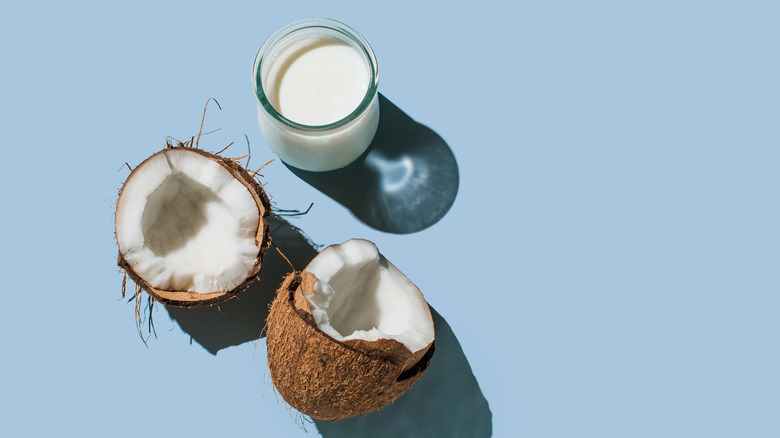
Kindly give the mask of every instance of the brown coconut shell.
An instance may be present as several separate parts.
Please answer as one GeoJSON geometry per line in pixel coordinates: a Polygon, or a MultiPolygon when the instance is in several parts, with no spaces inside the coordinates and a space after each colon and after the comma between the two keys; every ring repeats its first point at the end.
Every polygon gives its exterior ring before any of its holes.
{"type": "MultiPolygon", "coordinates": [[[[227,170],[240,182],[245,186],[254,199],[257,206],[260,218],[255,240],[258,251],[256,260],[245,280],[230,291],[206,293],[204,294],[187,291],[163,290],[154,287],[136,273],[119,248],[118,264],[137,285],[156,300],[166,305],[185,307],[198,307],[216,304],[234,297],[239,293],[247,289],[251,283],[255,281],[261,269],[262,260],[271,242],[269,223],[264,219],[271,214],[270,201],[262,186],[240,164],[235,161],[197,148],[184,145],[174,146],[169,144],[167,148],[155,153],[133,169],[126,181],[128,181],[149,161],[168,150],[175,149],[184,149],[203,156],[217,163],[227,170]]],[[[122,197],[122,189],[118,196],[122,197]]]]}
{"type": "Polygon", "coordinates": [[[341,342],[334,339],[318,328],[304,294],[311,293],[311,287],[316,280],[313,274],[303,271],[289,274],[279,289],[270,309],[267,327],[267,342],[268,364],[274,384],[286,402],[299,411],[313,418],[323,420],[338,420],[375,411],[392,402],[411,387],[426,371],[435,349],[433,341],[428,347],[414,355],[396,340],[382,339],[377,341],[341,342]],[[400,355],[399,348],[405,350],[400,355]]]}

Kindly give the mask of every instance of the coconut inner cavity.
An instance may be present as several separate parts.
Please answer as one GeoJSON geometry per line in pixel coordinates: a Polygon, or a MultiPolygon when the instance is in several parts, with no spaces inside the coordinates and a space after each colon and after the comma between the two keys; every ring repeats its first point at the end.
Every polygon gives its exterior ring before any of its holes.
{"type": "Polygon", "coordinates": [[[306,296],[310,304],[315,321],[320,329],[335,339],[341,341],[359,339],[370,341],[381,339],[393,339],[403,344],[413,353],[429,345],[434,337],[433,323],[428,306],[419,290],[413,283],[379,253],[372,242],[356,239],[324,249],[305,269],[317,277],[313,293],[306,296]]]}
{"type": "Polygon", "coordinates": [[[257,258],[258,250],[255,240],[260,218],[258,207],[249,190],[226,169],[216,162],[195,152],[186,150],[166,150],[143,163],[125,185],[117,210],[117,238],[120,250],[137,273],[156,289],[205,293],[230,291],[246,279],[257,258]]]}
{"type": "MultiPolygon", "coordinates": [[[[210,188],[194,180],[181,172],[169,174],[159,187],[147,197],[146,207],[143,213],[141,223],[145,244],[156,255],[162,257],[166,256],[185,246],[203,230],[210,223],[206,213],[210,203],[218,203],[221,211],[227,209],[221,201],[210,188]]],[[[232,234],[225,229],[224,238],[232,234]]]]}

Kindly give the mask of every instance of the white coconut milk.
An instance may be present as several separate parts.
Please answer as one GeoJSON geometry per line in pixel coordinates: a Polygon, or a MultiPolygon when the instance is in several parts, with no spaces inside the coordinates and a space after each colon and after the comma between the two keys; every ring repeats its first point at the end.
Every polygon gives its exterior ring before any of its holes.
{"type": "Polygon", "coordinates": [[[300,29],[287,30],[286,36],[275,39],[273,35],[262,47],[255,65],[256,90],[259,101],[259,120],[262,133],[270,148],[286,163],[305,170],[322,171],[337,169],[350,163],[362,154],[370,143],[377,129],[379,114],[376,89],[377,77],[376,62],[370,49],[365,43],[365,51],[359,44],[327,26],[331,23],[339,23],[325,20],[321,32],[308,25],[300,29]],[[263,98],[273,107],[273,112],[264,105],[263,98]],[[360,106],[367,98],[370,104],[360,106]]]}
{"type": "Polygon", "coordinates": [[[356,109],[365,96],[369,85],[370,76],[366,60],[357,50],[340,40],[330,37],[313,37],[302,47],[294,48],[281,56],[280,63],[275,77],[269,78],[271,82],[267,88],[269,100],[276,110],[285,117],[300,124],[316,126],[329,124],[341,120],[356,109]]]}

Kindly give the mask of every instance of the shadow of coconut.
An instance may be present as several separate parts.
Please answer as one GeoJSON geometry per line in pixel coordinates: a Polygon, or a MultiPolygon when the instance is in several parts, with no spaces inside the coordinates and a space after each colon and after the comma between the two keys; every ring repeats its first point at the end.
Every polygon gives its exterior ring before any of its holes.
{"type": "Polygon", "coordinates": [[[429,128],[415,121],[381,94],[379,94],[380,120],[376,135],[366,153],[353,163],[341,169],[327,172],[309,172],[284,164],[297,176],[352,211],[355,216],[366,224],[378,230],[398,234],[407,234],[423,230],[438,222],[449,210],[456,198],[459,182],[458,166],[451,150],[441,137],[429,128]]]}
{"type": "Polygon", "coordinates": [[[414,386],[392,404],[370,415],[333,422],[315,420],[316,427],[324,438],[399,438],[489,438],[492,433],[492,415],[487,401],[482,393],[465,356],[453,332],[443,317],[431,307],[436,333],[436,350],[431,360],[428,370],[414,386]]]}
{"type": "MultiPolygon", "coordinates": [[[[247,290],[239,294],[235,298],[216,306],[196,308],[185,308],[165,306],[170,318],[178,323],[182,330],[209,352],[216,355],[219,350],[259,339],[268,314],[268,307],[284,277],[293,270],[274,248],[269,248],[263,260],[260,276],[247,290]]],[[[318,252],[315,248],[299,229],[279,217],[271,216],[268,220],[273,241],[297,269],[303,269],[318,252]]]]}

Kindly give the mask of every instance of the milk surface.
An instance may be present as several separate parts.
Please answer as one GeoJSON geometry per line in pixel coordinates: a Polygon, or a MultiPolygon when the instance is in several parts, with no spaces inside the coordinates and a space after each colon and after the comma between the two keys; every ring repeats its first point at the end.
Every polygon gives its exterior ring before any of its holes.
{"type": "Polygon", "coordinates": [[[275,61],[278,65],[267,87],[269,101],[279,113],[288,119],[301,124],[313,126],[326,125],[343,119],[357,108],[365,96],[369,87],[370,73],[364,56],[353,47],[333,37],[319,36],[294,45],[280,53],[275,61]]]}

